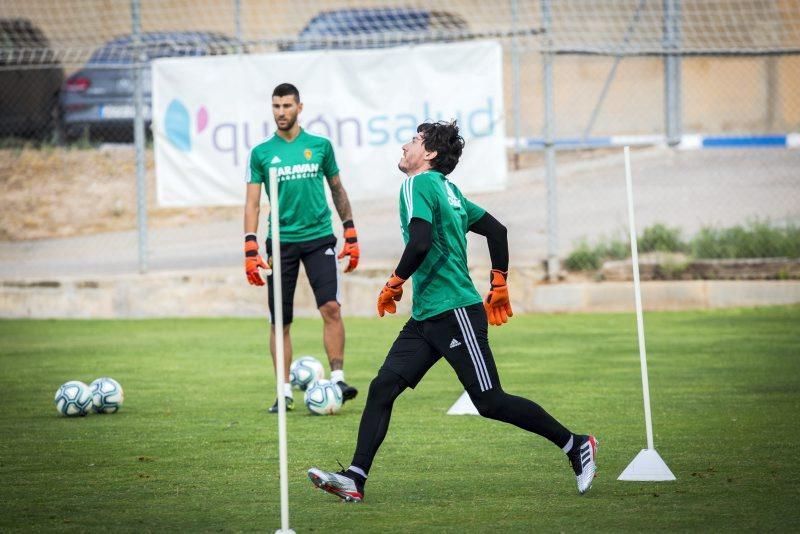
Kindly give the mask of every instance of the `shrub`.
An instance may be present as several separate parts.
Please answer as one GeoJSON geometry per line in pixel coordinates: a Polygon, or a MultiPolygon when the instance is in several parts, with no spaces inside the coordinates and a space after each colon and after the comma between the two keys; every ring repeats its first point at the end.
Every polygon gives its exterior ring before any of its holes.
{"type": "Polygon", "coordinates": [[[620,260],[630,257],[630,247],[628,242],[612,239],[612,240],[607,243],[599,243],[595,250],[597,254],[603,259],[620,260]]]}
{"type": "MultiPolygon", "coordinates": [[[[656,224],[645,229],[639,240],[639,251],[644,252],[690,252],[693,257],[703,259],[769,258],[774,257],[800,258],[800,227],[791,224],[784,227],[774,227],[767,221],[757,221],[722,229],[704,227],[688,243],[682,242],[680,228],[670,228],[662,224],[656,224]]],[[[565,261],[566,268],[573,271],[580,270],[596,270],[600,268],[604,260],[618,260],[630,257],[629,243],[615,239],[602,241],[593,247],[582,240],[565,261]]],[[[685,269],[685,265],[665,266],[668,271],[685,269]]]]}
{"type": "Polygon", "coordinates": [[[601,259],[597,252],[590,247],[587,242],[583,241],[569,255],[565,261],[565,267],[571,271],[596,270],[600,268],[601,264],[601,259]]]}
{"type": "Polygon", "coordinates": [[[639,248],[642,252],[681,252],[687,249],[686,245],[681,239],[681,232],[680,228],[670,228],[663,224],[658,223],[650,227],[645,228],[638,244],[639,248]]]}
{"type": "Polygon", "coordinates": [[[691,249],[693,257],[707,259],[736,258],[760,258],[781,257],[796,258],[800,257],[800,229],[792,224],[785,227],[773,227],[768,222],[760,221],[752,221],[743,226],[739,225],[725,229],[703,228],[691,242],[691,249]]]}

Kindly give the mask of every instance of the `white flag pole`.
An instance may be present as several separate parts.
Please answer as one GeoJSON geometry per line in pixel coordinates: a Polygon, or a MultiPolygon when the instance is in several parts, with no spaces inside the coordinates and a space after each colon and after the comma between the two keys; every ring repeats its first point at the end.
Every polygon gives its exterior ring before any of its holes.
{"type": "Polygon", "coordinates": [[[278,412],[279,464],[281,512],[281,528],[276,533],[295,534],[289,527],[287,435],[286,426],[286,410],[284,390],[284,374],[285,370],[284,357],[281,270],[281,254],[277,176],[276,168],[269,168],[270,211],[270,227],[272,239],[273,301],[276,354],[275,353],[278,412]]]}
{"type": "Polygon", "coordinates": [[[635,221],[629,146],[624,146],[624,152],[626,185],[633,274],[638,338],[645,417],[647,448],[640,452],[618,478],[618,480],[633,481],[656,481],[675,480],[675,477],[661,458],[654,447],[646,354],[639,271],[638,250],[635,221]]]}

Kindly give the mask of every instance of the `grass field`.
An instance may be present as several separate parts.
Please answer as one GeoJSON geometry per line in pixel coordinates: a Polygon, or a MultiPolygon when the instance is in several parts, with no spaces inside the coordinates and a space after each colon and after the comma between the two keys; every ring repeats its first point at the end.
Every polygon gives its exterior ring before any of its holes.
{"type": "MultiPolygon", "coordinates": [[[[337,468],[336,459],[348,465],[369,383],[403,319],[348,319],[347,380],[362,391],[338,416],[314,417],[301,407],[288,415],[291,525],[297,532],[376,532],[689,531],[794,531],[798,530],[800,411],[800,307],[652,314],[645,315],[656,448],[678,478],[672,483],[622,483],[615,479],[646,443],[634,315],[520,316],[490,334],[504,389],[536,400],[572,430],[595,433],[600,441],[598,477],[589,495],[577,496],[571,469],[562,453],[547,441],[509,426],[472,416],[444,415],[462,391],[450,368],[440,361],[416,390],[404,393],[396,403],[389,434],[376,460],[363,505],[346,505],[312,487],[305,474],[307,467],[337,468]]],[[[265,323],[258,320],[208,320],[120,321],[0,321],[0,433],[0,531],[273,531],[280,526],[276,418],[264,410],[274,399],[274,380],[266,355],[265,323]],[[59,384],[72,378],[88,382],[104,374],[118,379],[126,390],[126,404],[117,415],[59,418],[51,399],[59,384]]],[[[320,322],[300,319],[294,326],[296,354],[322,355],[320,322]]]]}

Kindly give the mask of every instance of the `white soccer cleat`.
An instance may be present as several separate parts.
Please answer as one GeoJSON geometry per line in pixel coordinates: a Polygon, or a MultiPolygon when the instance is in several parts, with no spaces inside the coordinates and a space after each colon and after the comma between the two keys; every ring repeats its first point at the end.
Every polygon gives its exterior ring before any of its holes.
{"type": "Polygon", "coordinates": [[[577,483],[577,487],[579,494],[585,494],[591,487],[596,474],[597,439],[593,436],[579,436],[580,441],[575,444],[568,455],[571,464],[575,473],[577,483]]]}
{"type": "Polygon", "coordinates": [[[308,477],[316,487],[321,489],[338,497],[347,502],[361,502],[364,496],[363,483],[359,485],[355,480],[345,475],[345,471],[336,472],[328,472],[315,468],[308,469],[308,477]]]}

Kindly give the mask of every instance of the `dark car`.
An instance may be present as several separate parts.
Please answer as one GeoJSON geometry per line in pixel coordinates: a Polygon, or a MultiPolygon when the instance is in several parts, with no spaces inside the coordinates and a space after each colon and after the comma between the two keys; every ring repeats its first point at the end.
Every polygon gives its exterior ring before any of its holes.
{"type": "Polygon", "coordinates": [[[379,48],[422,42],[441,42],[452,41],[454,36],[467,30],[467,22],[458,15],[445,11],[405,8],[356,8],[325,11],[319,13],[312,18],[299,34],[296,41],[279,44],[279,49],[283,51],[326,49],[346,49],[379,48]]]}
{"type": "MultiPolygon", "coordinates": [[[[110,140],[127,140],[131,137],[134,114],[134,80],[132,67],[136,53],[133,36],[125,35],[109,41],[95,51],[85,66],[65,81],[60,99],[62,125],[67,138],[88,134],[110,140]]],[[[143,82],[143,104],[145,120],[149,124],[151,113],[151,76],[150,61],[165,57],[213,55],[231,53],[239,49],[236,40],[222,33],[193,31],[189,32],[152,32],[140,34],[147,67],[142,70],[143,82]]]]}
{"type": "Polygon", "coordinates": [[[53,52],[48,40],[39,28],[27,19],[0,19],[0,136],[29,137],[44,138],[52,132],[57,122],[58,100],[58,92],[64,77],[64,73],[53,52]]]}

